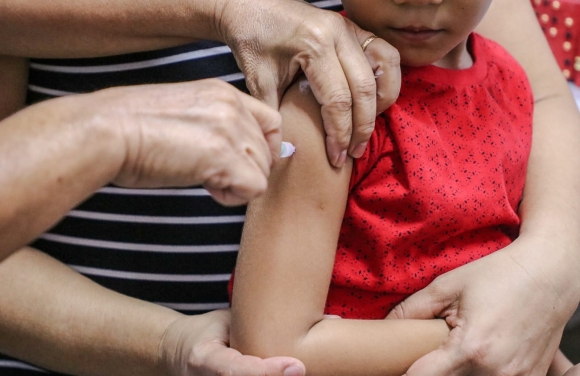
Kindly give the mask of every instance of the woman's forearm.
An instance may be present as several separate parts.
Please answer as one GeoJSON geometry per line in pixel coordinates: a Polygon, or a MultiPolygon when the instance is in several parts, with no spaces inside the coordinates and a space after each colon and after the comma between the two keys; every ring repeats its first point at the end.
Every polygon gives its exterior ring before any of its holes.
{"type": "Polygon", "coordinates": [[[221,39],[217,28],[220,12],[227,2],[220,0],[157,0],[142,2],[127,0],[81,0],[77,1],[59,0],[44,2],[8,0],[0,2],[0,54],[19,56],[46,58],[56,57],[61,58],[91,57],[149,50],[187,43],[196,39],[221,39]]]}
{"type": "Polygon", "coordinates": [[[4,56],[0,55],[0,121],[23,107],[25,103],[28,73],[28,61],[24,58],[20,58],[9,56],[4,56]]]}
{"type": "Polygon", "coordinates": [[[105,289],[44,254],[30,248],[25,248],[0,263],[0,351],[7,354],[59,372],[83,375],[164,375],[158,364],[158,348],[165,329],[181,315],[171,310],[152,304],[139,301],[105,289]]]}
{"type": "MultiPolygon", "coordinates": [[[[533,141],[523,201],[521,205],[522,223],[521,236],[535,238],[543,246],[527,249],[513,256],[523,262],[531,261],[525,268],[540,268],[544,270],[554,270],[553,277],[563,280],[550,283],[560,297],[569,301],[573,309],[580,299],[580,289],[569,286],[580,286],[580,177],[580,117],[575,102],[536,20],[528,0],[496,0],[479,29],[484,35],[500,42],[522,65],[528,74],[533,90],[535,99],[533,141]]],[[[547,275],[543,272],[535,275],[547,275]]]]}
{"type": "Polygon", "coordinates": [[[120,170],[124,160],[125,146],[120,131],[115,129],[114,124],[99,121],[99,112],[92,112],[89,102],[79,98],[64,98],[32,106],[2,121],[0,128],[0,180],[1,189],[0,195],[0,240],[0,260],[31,241],[58,221],[72,208],[115,177],[120,170]]]}

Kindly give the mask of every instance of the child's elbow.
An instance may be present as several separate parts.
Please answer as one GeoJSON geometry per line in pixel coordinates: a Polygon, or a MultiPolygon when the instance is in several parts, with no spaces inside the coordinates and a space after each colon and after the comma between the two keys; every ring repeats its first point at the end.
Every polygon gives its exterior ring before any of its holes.
{"type": "Polygon", "coordinates": [[[254,328],[254,330],[243,330],[234,324],[231,329],[230,336],[230,346],[244,355],[250,355],[262,358],[268,358],[280,356],[298,357],[300,352],[299,350],[300,344],[299,336],[291,335],[284,335],[281,331],[273,330],[269,330],[266,328],[254,328]]]}

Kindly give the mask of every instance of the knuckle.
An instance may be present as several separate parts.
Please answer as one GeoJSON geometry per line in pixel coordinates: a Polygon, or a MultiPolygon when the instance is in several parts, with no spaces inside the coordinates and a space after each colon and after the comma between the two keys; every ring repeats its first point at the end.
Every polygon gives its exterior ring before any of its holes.
{"type": "MultiPolygon", "coordinates": [[[[225,90],[221,90],[217,93],[221,99],[224,104],[224,105],[236,108],[240,107],[241,103],[240,99],[237,92],[235,90],[231,90],[230,91],[231,87],[227,86],[224,87],[225,90]]],[[[230,84],[226,84],[224,85],[228,85],[230,84]]]]}
{"type": "Polygon", "coordinates": [[[375,124],[374,120],[372,121],[361,124],[356,126],[356,131],[359,135],[360,136],[366,139],[370,138],[375,128],[375,124]]]}
{"type": "Polygon", "coordinates": [[[215,112],[213,115],[215,124],[214,125],[216,130],[218,134],[226,134],[230,132],[238,123],[243,124],[235,110],[230,106],[224,106],[220,110],[215,112]]]}
{"type": "Polygon", "coordinates": [[[205,181],[207,185],[215,189],[225,189],[231,186],[231,176],[226,171],[220,170],[214,173],[210,174],[205,181]]]}
{"type": "Polygon", "coordinates": [[[346,148],[349,144],[351,136],[351,127],[339,127],[335,126],[327,131],[327,136],[330,140],[338,145],[342,148],[346,148]]]}
{"type": "Polygon", "coordinates": [[[335,13],[327,12],[319,12],[318,17],[318,22],[314,23],[310,22],[301,24],[300,34],[303,36],[302,41],[306,43],[310,46],[311,52],[316,52],[324,47],[330,46],[334,47],[335,36],[341,34],[337,31],[344,27],[345,22],[343,17],[335,13]]]}
{"type": "Polygon", "coordinates": [[[269,114],[271,115],[269,119],[264,121],[263,123],[264,127],[263,134],[276,133],[281,131],[282,125],[282,118],[281,114],[274,110],[273,109],[269,109],[269,111],[274,111],[269,114]]]}
{"type": "Polygon", "coordinates": [[[354,86],[354,90],[358,96],[365,98],[374,98],[377,90],[376,81],[373,77],[364,77],[358,79],[354,86]]]}
{"type": "Polygon", "coordinates": [[[391,91],[393,90],[390,90],[386,92],[379,90],[376,95],[378,104],[379,103],[386,108],[385,109],[393,105],[396,101],[398,97],[398,90],[396,94],[391,91]]]}
{"type": "Polygon", "coordinates": [[[391,48],[384,49],[385,53],[384,60],[388,67],[393,68],[397,68],[400,66],[401,62],[401,58],[400,54],[397,49],[391,46],[391,48]]]}
{"type": "Polygon", "coordinates": [[[338,90],[333,93],[330,97],[328,103],[324,104],[323,106],[326,110],[331,111],[345,113],[349,113],[352,109],[353,101],[351,93],[347,90],[338,90]]]}
{"type": "Polygon", "coordinates": [[[320,24],[318,25],[308,24],[310,25],[305,25],[303,32],[305,34],[305,38],[303,38],[303,43],[305,43],[308,48],[307,51],[310,53],[315,53],[327,45],[331,41],[324,26],[320,24]]]}

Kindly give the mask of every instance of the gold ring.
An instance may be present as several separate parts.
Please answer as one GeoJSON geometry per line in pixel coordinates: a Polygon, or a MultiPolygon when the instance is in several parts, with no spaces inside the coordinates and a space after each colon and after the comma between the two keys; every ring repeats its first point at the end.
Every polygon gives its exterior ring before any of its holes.
{"type": "Polygon", "coordinates": [[[378,38],[376,35],[373,35],[369,37],[362,43],[361,47],[363,51],[365,51],[369,44],[374,40],[378,38]]]}

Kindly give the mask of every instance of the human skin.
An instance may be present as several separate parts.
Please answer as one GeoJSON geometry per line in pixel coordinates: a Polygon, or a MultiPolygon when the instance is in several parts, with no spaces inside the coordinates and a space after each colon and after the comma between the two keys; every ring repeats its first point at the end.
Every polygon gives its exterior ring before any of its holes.
{"type": "Polygon", "coordinates": [[[371,31],[376,35],[384,39],[397,49],[400,55],[402,65],[413,66],[422,66],[432,64],[439,67],[450,69],[464,69],[470,67],[473,62],[466,48],[467,42],[466,35],[474,30],[477,25],[483,18],[492,0],[431,0],[427,1],[399,0],[390,1],[370,0],[342,0],[343,6],[350,19],[365,30],[371,31]],[[433,11],[433,6],[437,7],[437,12],[433,11]],[[429,39],[422,39],[427,35],[429,39]]]}
{"type": "Polygon", "coordinates": [[[98,189],[109,183],[132,188],[191,186],[201,184],[222,204],[240,205],[265,191],[271,163],[279,154],[281,139],[279,113],[260,102],[216,78],[188,83],[157,85],[108,89],[96,93],[56,99],[31,106],[4,120],[0,129],[0,183],[3,187],[0,197],[4,203],[0,211],[0,259],[29,242],[53,225],[71,209],[98,189]],[[40,207],[44,215],[37,215],[40,207]]]}
{"type": "Polygon", "coordinates": [[[114,54],[147,50],[182,44],[198,39],[209,39],[223,42],[230,46],[235,57],[246,78],[247,85],[252,95],[277,109],[281,96],[300,68],[304,71],[322,108],[322,112],[326,127],[328,155],[330,162],[340,167],[344,162],[348,151],[354,158],[361,155],[374,127],[374,116],[393,103],[398,94],[400,84],[399,61],[397,51],[389,46],[381,65],[382,75],[377,81],[359,46],[370,35],[336,13],[324,11],[301,1],[287,0],[272,2],[268,0],[198,0],[148,1],[146,5],[136,6],[134,1],[81,0],[77,1],[56,0],[42,5],[16,0],[5,0],[0,3],[0,53],[15,56],[51,58],[104,56],[114,54]]]}
{"type": "MultiPolygon", "coordinates": [[[[186,2],[149,2],[148,7],[135,8],[132,1],[106,2],[52,2],[43,8],[15,1],[0,3],[2,23],[2,54],[32,57],[73,57],[96,56],[144,50],[180,44],[199,38],[217,39],[230,44],[246,76],[248,84],[255,95],[277,109],[278,97],[299,67],[313,78],[311,84],[325,108],[324,115],[329,121],[328,133],[329,159],[340,166],[346,158],[345,150],[348,145],[352,155],[362,154],[365,142],[372,130],[374,114],[394,101],[399,89],[398,53],[392,48],[373,56],[369,65],[359,46],[371,34],[362,31],[338,15],[318,10],[301,2],[196,1],[193,5],[186,2]],[[272,22],[288,32],[288,36],[276,33],[278,40],[273,39],[267,24],[247,21],[256,16],[277,17],[279,22],[272,22]],[[344,80],[323,80],[328,71],[344,75],[344,80]],[[382,70],[383,74],[375,80],[372,69],[382,70]],[[244,19],[245,30],[231,20],[244,19]],[[253,50],[255,38],[259,41],[260,53],[253,50]],[[283,42],[287,53],[280,54],[279,46],[283,42]]],[[[106,335],[116,337],[121,331],[113,324],[108,331],[94,331],[96,321],[134,320],[128,315],[120,319],[110,305],[104,304],[90,316],[82,308],[68,312],[55,310],[53,315],[39,315],[40,322],[25,327],[32,331],[28,335],[4,336],[8,343],[16,339],[18,343],[58,343],[49,355],[44,347],[23,348],[13,343],[4,347],[8,353],[63,372],[86,374],[130,374],[141,368],[140,374],[158,374],[159,369],[151,366],[158,363],[157,359],[143,359],[142,347],[150,342],[143,338],[141,330],[157,334],[156,327],[145,326],[135,329],[134,348],[122,341],[106,340],[106,335]],[[73,339],[65,335],[54,337],[51,323],[42,320],[47,317],[60,318],[64,323],[82,321],[90,325],[75,327],[88,329],[73,339]],[[95,332],[104,336],[95,340],[95,332]],[[114,361],[122,354],[124,361],[114,361]],[[80,355],[71,357],[71,351],[80,355]],[[84,362],[87,357],[95,361],[84,362]]],[[[304,374],[303,366],[298,361],[281,359],[265,360],[243,356],[225,346],[228,338],[218,341],[227,332],[228,314],[211,314],[174,321],[167,329],[162,343],[155,347],[163,364],[161,373],[181,374],[189,371],[214,374],[230,371],[237,375],[266,374],[304,374]],[[185,332],[186,341],[171,341],[176,336],[182,336],[175,328],[189,326],[190,321],[207,332],[213,346],[203,346],[203,330],[185,332]]],[[[31,210],[13,210],[14,217],[1,221],[11,234],[10,242],[5,244],[6,254],[14,251],[49,227],[75,203],[97,188],[88,184],[65,200],[50,200],[50,207],[29,226],[24,226],[27,217],[34,214],[31,210]],[[19,226],[26,228],[19,232],[10,232],[19,226]]],[[[49,270],[55,261],[37,256],[33,253],[23,251],[9,261],[11,266],[25,273],[30,267],[49,270]]],[[[27,305],[7,292],[2,298],[10,314],[27,305]]],[[[81,288],[71,274],[66,274],[73,286],[79,286],[75,294],[63,296],[68,302],[90,294],[90,288],[81,288]]],[[[56,192],[60,198],[63,191],[72,189],[43,179],[42,183],[51,185],[41,192],[56,192]]],[[[43,297],[49,297],[47,305],[55,304],[61,296],[58,289],[48,288],[43,297]]],[[[23,316],[17,315],[4,320],[8,332],[17,327],[23,316]]],[[[33,281],[26,280],[19,282],[19,289],[27,290],[27,285],[38,291],[33,281]]],[[[158,310],[160,323],[170,322],[158,310]]],[[[128,298],[123,300],[128,308],[135,302],[128,298]]],[[[41,149],[51,146],[45,139],[41,149]]],[[[2,277],[13,281],[13,276],[6,274],[2,277]]],[[[38,300],[29,289],[31,299],[38,300]]],[[[104,297],[117,295],[109,291],[104,297]]],[[[19,106],[10,106],[9,113],[19,106]]],[[[70,158],[60,155],[66,162],[70,158]]]]}
{"type": "MultiPolygon", "coordinates": [[[[520,60],[530,75],[536,96],[543,100],[536,104],[535,132],[542,135],[534,143],[525,205],[527,212],[525,220],[530,221],[528,234],[535,232],[539,234],[526,244],[520,244],[521,252],[531,252],[535,260],[530,271],[560,290],[566,287],[563,300],[557,301],[555,312],[546,312],[545,321],[564,322],[566,309],[574,304],[575,293],[568,290],[578,276],[577,260],[578,239],[574,236],[578,222],[578,149],[577,119],[573,102],[553,63],[543,64],[541,56],[548,56],[547,46],[539,45],[540,38],[529,38],[529,30],[534,35],[535,20],[525,0],[496,0],[488,15],[489,24],[484,33],[500,41],[520,60]],[[546,259],[547,251],[555,253],[556,259],[546,259]]],[[[102,295],[102,302],[94,302],[94,311],[88,312],[83,308],[87,291],[78,287],[77,278],[84,278],[75,273],[60,274],[68,289],[49,288],[55,280],[46,278],[43,289],[39,289],[34,277],[39,270],[44,270],[57,263],[23,252],[5,262],[12,274],[0,273],[0,304],[2,336],[3,341],[10,339],[24,343],[46,343],[47,346],[20,347],[5,344],[3,348],[10,348],[12,354],[43,365],[77,374],[101,374],[105,375],[130,374],[130,368],[139,366],[143,375],[159,373],[147,367],[154,363],[152,347],[140,352],[144,347],[153,346],[157,349],[158,342],[139,341],[146,331],[154,331],[158,323],[166,323],[171,320],[154,308],[143,314],[150,319],[137,327],[131,326],[140,311],[144,309],[142,301],[126,315],[119,315],[118,304],[138,304],[135,300],[110,292],[102,295]],[[114,322],[133,329],[133,334],[120,343],[118,326],[99,326],[99,342],[86,335],[96,322],[114,322]],[[74,328],[78,336],[58,336],[50,330],[57,321],[65,334],[72,317],[75,323],[74,328]],[[22,316],[32,307],[36,308],[23,326],[22,316]],[[66,301],[67,312],[58,309],[57,301],[66,301]],[[78,357],[69,357],[69,352],[60,349],[73,349],[78,357]],[[108,352],[101,352],[100,345],[110,345],[108,352]],[[112,298],[115,294],[115,304],[104,304],[112,298]],[[20,330],[17,335],[7,335],[16,329],[20,330]],[[42,297],[45,304],[36,304],[42,297]],[[115,354],[123,355],[121,361],[115,354]],[[87,358],[95,362],[83,362],[87,358]]],[[[476,306],[464,297],[481,294],[488,302],[478,318],[467,317],[466,322],[476,330],[480,321],[488,326],[479,332],[480,338],[495,333],[491,317],[521,317],[529,329],[538,323],[536,309],[543,309],[542,295],[551,299],[552,293],[548,289],[537,290],[535,284],[523,281],[516,291],[506,291],[499,282],[489,291],[483,283],[489,284],[488,267],[497,269],[506,277],[500,282],[511,284],[519,279],[519,275],[509,276],[510,270],[505,270],[499,262],[482,265],[467,277],[459,274],[456,280],[450,281],[445,293],[451,296],[458,294],[462,304],[476,306]],[[529,295],[538,293],[538,300],[522,302],[521,291],[529,295]],[[531,307],[522,317],[522,307],[531,307]]],[[[210,364],[227,365],[226,359],[238,358],[239,354],[219,346],[224,337],[215,336],[216,350],[201,354],[198,347],[191,345],[192,367],[210,364]]],[[[204,316],[188,318],[193,326],[210,322],[226,329],[227,317],[204,316]]],[[[109,40],[114,45],[123,40],[121,31],[113,36],[105,31],[103,41],[109,40]]],[[[535,338],[539,340],[558,335],[551,329],[544,333],[534,333],[535,338]]],[[[71,43],[59,44],[53,40],[51,51],[57,51],[56,47],[71,46],[71,43]]],[[[517,320],[505,320],[501,322],[503,328],[509,328],[517,320]]],[[[112,12],[106,17],[116,20],[125,13],[112,12]]],[[[194,331],[182,331],[192,339],[198,334],[194,331]]],[[[76,27],[74,35],[82,35],[84,28],[76,27]]],[[[117,27],[127,24],[122,22],[110,22],[117,27]]],[[[492,365],[499,370],[508,363],[492,365]]],[[[213,374],[218,374],[223,368],[216,367],[213,374]]],[[[40,33],[31,39],[43,37],[45,33],[40,33]]],[[[152,29],[137,28],[142,33],[152,29]]],[[[148,25],[155,25],[156,20],[151,19],[148,25]]],[[[246,373],[235,373],[253,375],[246,368],[246,373]]],[[[0,16],[10,14],[2,10],[0,16]]],[[[79,2],[64,2],[72,5],[79,2]]],[[[23,31],[21,41],[27,33],[23,31]]]]}
{"type": "Polygon", "coordinates": [[[0,120],[10,115],[24,106],[26,94],[26,87],[28,75],[28,64],[27,59],[10,56],[0,56],[0,99],[0,120]]]}
{"type": "Polygon", "coordinates": [[[237,263],[232,306],[231,346],[243,353],[266,358],[283,354],[300,359],[305,365],[309,376],[402,375],[415,360],[438,347],[448,335],[448,329],[443,320],[323,320],[324,308],[333,267],[337,241],[346,202],[352,164],[351,160],[340,170],[331,167],[324,158],[324,141],[318,107],[313,97],[303,94],[294,86],[288,91],[281,108],[285,138],[296,144],[297,152],[290,158],[279,162],[273,169],[267,192],[249,205],[237,263]]]}
{"type": "MultiPolygon", "coordinates": [[[[440,320],[344,320],[322,321],[336,253],[337,244],[346,206],[352,163],[338,171],[324,159],[322,123],[316,101],[292,87],[282,102],[281,110],[285,138],[296,144],[297,152],[290,160],[282,161],[274,167],[266,194],[251,202],[248,209],[236,270],[232,307],[231,346],[243,353],[261,357],[292,356],[304,362],[309,376],[352,375],[401,375],[426,351],[435,351],[447,338],[447,329],[440,320]]],[[[387,2],[380,0],[350,0],[343,2],[348,14],[359,23],[390,43],[397,42],[402,61],[417,66],[429,64],[455,70],[469,68],[474,63],[467,50],[467,38],[482,18],[489,5],[490,0],[414,0],[387,2]],[[429,37],[416,41],[415,29],[422,30],[430,26],[429,37]]]]}
{"type": "Polygon", "coordinates": [[[578,365],[569,369],[564,376],[576,376],[580,375],[580,366],[578,365]]]}
{"type": "MultiPolygon", "coordinates": [[[[130,187],[158,187],[203,184],[222,204],[242,203],[264,190],[270,164],[280,151],[280,116],[276,111],[219,80],[212,79],[180,84],[155,85],[110,89],[95,93],[55,99],[32,106],[4,120],[0,129],[0,182],[4,187],[0,194],[4,204],[0,210],[0,260],[26,244],[53,225],[69,210],[108,182],[130,187]]],[[[303,375],[302,363],[289,358],[261,359],[244,356],[226,347],[230,313],[224,311],[189,317],[157,305],[136,300],[105,289],[41,252],[26,247],[0,263],[1,298],[4,309],[0,313],[0,351],[61,372],[84,375],[155,375],[218,374],[230,369],[232,375],[303,375]]]]}
{"type": "Polygon", "coordinates": [[[544,375],[557,348],[565,325],[580,301],[580,231],[580,122],[577,107],[541,32],[530,4],[526,0],[493,1],[478,31],[504,45],[526,70],[531,83],[535,99],[533,140],[523,200],[520,207],[522,222],[519,238],[506,248],[487,257],[441,276],[425,289],[413,295],[392,311],[390,318],[423,318],[444,317],[453,329],[448,340],[442,347],[416,362],[407,372],[407,376],[426,375],[544,375]]]}
{"type": "MultiPolygon", "coordinates": [[[[334,187],[342,183],[322,170],[311,170],[317,156],[308,153],[318,145],[300,145],[306,137],[302,132],[296,139],[298,150],[307,150],[304,156],[310,163],[295,158],[282,174],[276,167],[271,183],[272,190],[252,204],[249,212],[236,281],[232,345],[242,351],[263,356],[285,354],[301,358],[313,375],[323,374],[329,368],[320,366],[325,359],[341,359],[332,355],[337,349],[320,345],[321,338],[332,338],[331,344],[339,341],[315,325],[321,314],[324,296],[317,287],[328,285],[330,271],[322,267],[330,260],[323,258],[336,242],[338,230],[333,206],[344,197],[344,191],[332,192],[333,201],[325,201],[324,195],[317,195],[321,187],[334,187]],[[319,358],[312,354],[312,341],[317,341],[319,358]],[[322,254],[313,259],[313,250],[322,254]],[[299,223],[292,223],[292,219],[300,218],[299,223]],[[323,233],[328,236],[313,239],[323,233]],[[305,186],[307,194],[300,193],[305,186]]],[[[427,291],[408,300],[418,307],[402,304],[392,316],[423,319],[445,317],[453,330],[444,345],[419,361],[407,371],[407,375],[529,374],[545,375],[556,351],[564,324],[578,303],[578,291],[573,288],[566,292],[570,284],[559,280],[558,271],[569,267],[562,259],[550,260],[547,269],[540,271],[538,261],[542,256],[529,253],[531,248],[546,253],[546,235],[539,235],[532,227],[535,220],[544,221],[536,210],[538,202],[530,203],[529,191],[536,193],[536,187],[530,180],[538,177],[532,175],[528,181],[522,213],[525,222],[519,239],[503,251],[441,277],[427,291]],[[541,309],[548,321],[537,324],[537,309],[521,309],[531,305],[541,309]],[[499,297],[500,286],[514,286],[513,290],[499,297]],[[542,273],[549,268],[556,278],[549,282],[542,273]],[[537,336],[538,340],[526,340],[530,335],[537,336]],[[491,309],[494,320],[488,320],[491,309]],[[562,293],[567,297],[560,301],[562,293]],[[503,330],[493,326],[499,324],[503,330]]],[[[578,139],[577,108],[569,106],[571,97],[563,79],[557,79],[550,87],[559,102],[566,110],[560,119],[568,128],[569,134],[578,139]]],[[[541,79],[534,86],[538,108],[534,123],[546,124],[544,101],[550,101],[547,88],[540,85],[541,79]]],[[[377,370],[373,357],[367,357],[361,368],[349,369],[349,373],[369,374],[377,370]]],[[[573,264],[567,276],[577,281],[577,249],[565,248],[560,252],[569,254],[573,264]]],[[[344,342],[354,341],[358,345],[352,350],[361,360],[368,350],[354,339],[361,331],[352,330],[344,342]]],[[[569,170],[571,177],[564,190],[577,195],[578,172],[569,170]]],[[[576,231],[570,228],[562,245],[568,247],[577,243],[576,231]]],[[[541,43],[534,55],[542,51],[548,66],[554,67],[549,50],[541,43]]],[[[293,124],[309,120],[318,121],[310,110],[303,119],[295,119],[282,108],[293,124]]],[[[529,53],[520,51],[518,57],[526,67],[532,66],[529,53]]],[[[537,172],[539,162],[535,153],[531,163],[532,174],[537,172]]],[[[516,9],[535,21],[529,7],[520,9],[512,3],[516,9]]],[[[561,218],[555,219],[550,228],[567,225],[561,218]]],[[[534,135],[534,142],[546,135],[543,127],[534,135]]],[[[402,61],[412,61],[400,47],[402,61]]],[[[531,81],[538,80],[537,71],[531,70],[531,81]]],[[[365,2],[365,12],[376,3],[365,2]]],[[[577,161],[571,148],[566,155],[577,161]]],[[[400,4],[416,2],[403,0],[394,2],[400,4]]],[[[577,221],[575,214],[564,211],[577,221]]],[[[295,106],[293,113],[305,106],[295,106]]],[[[536,34],[538,40],[543,40],[541,34],[536,34]]]]}

